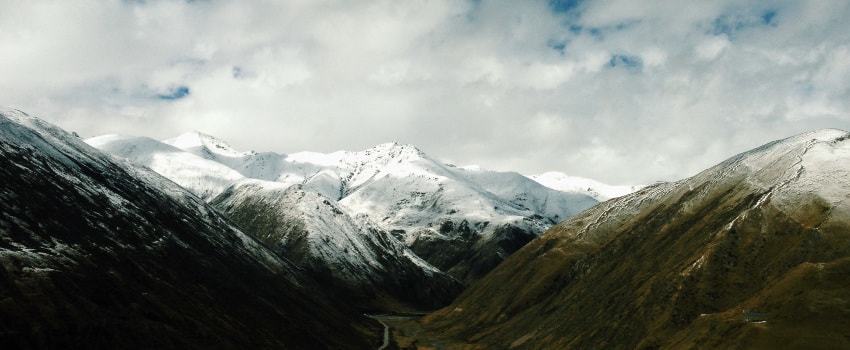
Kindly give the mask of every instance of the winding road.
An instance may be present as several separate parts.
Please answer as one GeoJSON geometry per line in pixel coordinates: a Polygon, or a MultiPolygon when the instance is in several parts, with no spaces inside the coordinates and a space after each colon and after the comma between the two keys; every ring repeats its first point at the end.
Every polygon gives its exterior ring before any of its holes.
{"type": "Polygon", "coordinates": [[[389,326],[385,322],[378,318],[374,316],[370,315],[365,315],[379,322],[384,328],[383,337],[383,341],[382,345],[378,348],[378,350],[382,350],[386,349],[389,345],[390,341],[390,330],[389,326]]]}
{"type": "Polygon", "coordinates": [[[382,345],[378,348],[378,350],[382,350],[386,349],[389,345],[389,334],[390,334],[389,330],[389,326],[381,320],[377,320],[384,326],[383,341],[382,345]]]}

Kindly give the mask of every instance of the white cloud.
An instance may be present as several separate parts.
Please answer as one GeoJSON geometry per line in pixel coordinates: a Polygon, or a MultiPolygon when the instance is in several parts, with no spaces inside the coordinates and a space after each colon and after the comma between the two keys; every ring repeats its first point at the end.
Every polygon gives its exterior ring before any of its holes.
{"type": "Polygon", "coordinates": [[[724,36],[714,36],[705,39],[700,43],[696,46],[696,53],[698,57],[703,60],[708,60],[708,61],[716,59],[730,44],[729,40],[724,36]]]}
{"type": "Polygon", "coordinates": [[[850,33],[845,28],[850,5],[840,2],[808,1],[585,1],[568,13],[557,12],[544,1],[301,1],[271,2],[217,1],[0,1],[0,102],[34,112],[84,135],[117,132],[166,138],[188,129],[203,129],[245,148],[282,151],[356,149],[391,140],[414,143],[438,157],[500,169],[513,169],[528,173],[557,170],[611,182],[636,183],[685,177],[726,157],[772,139],[819,127],[850,128],[850,33]],[[158,99],[185,88],[188,96],[170,100],[158,99]]]}

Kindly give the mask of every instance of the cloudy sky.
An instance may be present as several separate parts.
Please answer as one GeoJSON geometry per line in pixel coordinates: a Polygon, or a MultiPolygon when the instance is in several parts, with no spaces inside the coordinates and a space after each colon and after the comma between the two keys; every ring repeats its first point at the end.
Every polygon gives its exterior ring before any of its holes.
{"type": "Polygon", "coordinates": [[[631,184],[685,177],[745,149],[806,130],[828,127],[850,128],[850,1],[575,1],[313,1],[0,1],[0,104],[31,112],[84,136],[118,133],[166,138],[194,128],[226,139],[239,148],[278,151],[361,149],[387,141],[411,142],[436,158],[494,169],[534,173],[555,170],[618,184],[631,184]]]}

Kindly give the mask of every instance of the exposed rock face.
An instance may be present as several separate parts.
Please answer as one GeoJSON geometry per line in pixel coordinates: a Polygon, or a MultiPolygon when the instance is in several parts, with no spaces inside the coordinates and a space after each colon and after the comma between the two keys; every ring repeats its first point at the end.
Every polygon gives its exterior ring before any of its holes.
{"type": "Polygon", "coordinates": [[[307,275],[231,225],[198,198],[155,173],[118,161],[92,148],[71,134],[17,111],[0,112],[0,250],[0,344],[9,348],[300,348],[370,348],[378,329],[347,305],[324,294],[307,275]]]}
{"type": "Polygon", "coordinates": [[[453,305],[428,316],[423,322],[431,331],[451,335],[463,342],[494,348],[540,349],[545,348],[850,348],[850,192],[850,134],[839,130],[822,130],[774,142],[730,159],[691,178],[679,182],[653,185],[627,196],[607,201],[557,226],[524,247],[463,293],[453,305]]]}
{"type": "Polygon", "coordinates": [[[461,285],[458,281],[422,260],[392,235],[369,223],[365,218],[353,218],[333,201],[318,193],[304,190],[299,185],[288,187],[259,182],[236,184],[210,202],[247,232],[306,269],[334,293],[366,309],[393,310],[400,306],[414,309],[427,310],[446,305],[461,291],[461,285]]]}

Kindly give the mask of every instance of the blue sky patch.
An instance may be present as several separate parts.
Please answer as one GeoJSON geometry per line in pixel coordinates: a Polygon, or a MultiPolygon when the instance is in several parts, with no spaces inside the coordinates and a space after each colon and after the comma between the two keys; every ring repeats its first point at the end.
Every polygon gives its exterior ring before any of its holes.
{"type": "Polygon", "coordinates": [[[562,40],[550,40],[547,42],[547,46],[563,55],[564,53],[567,45],[566,41],[562,40]]]}
{"type": "Polygon", "coordinates": [[[176,100],[181,99],[189,95],[190,91],[189,87],[181,85],[174,88],[170,89],[168,93],[162,94],[157,95],[157,98],[164,100],[176,100]]]}
{"type": "Polygon", "coordinates": [[[629,20],[618,23],[604,26],[586,27],[576,24],[572,24],[568,26],[569,32],[575,35],[579,35],[584,33],[598,40],[603,40],[606,34],[617,32],[629,29],[639,23],[640,23],[640,20],[629,20]]]}
{"type": "Polygon", "coordinates": [[[771,9],[764,12],[761,16],[761,17],[763,24],[768,25],[775,25],[775,19],[777,14],[776,10],[771,9]]]}
{"type": "Polygon", "coordinates": [[[620,54],[614,54],[609,61],[608,66],[613,68],[614,67],[623,67],[630,70],[640,70],[643,64],[642,59],[638,56],[634,55],[620,54]]]}
{"type": "Polygon", "coordinates": [[[551,10],[557,13],[562,13],[569,12],[573,10],[578,7],[582,0],[549,0],[549,6],[551,10]]]}
{"type": "Polygon", "coordinates": [[[728,14],[720,16],[713,21],[709,32],[714,35],[726,35],[730,38],[734,38],[738,33],[744,30],[764,26],[770,26],[775,27],[777,24],[777,19],[778,11],[774,9],[769,9],[759,14],[753,13],[748,15],[738,14],[728,14]]]}

